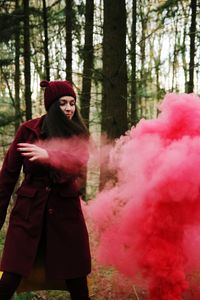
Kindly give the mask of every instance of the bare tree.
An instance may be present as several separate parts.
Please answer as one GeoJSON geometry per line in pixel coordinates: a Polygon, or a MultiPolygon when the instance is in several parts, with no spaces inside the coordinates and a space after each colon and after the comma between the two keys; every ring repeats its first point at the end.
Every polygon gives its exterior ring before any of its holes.
{"type": "Polygon", "coordinates": [[[65,9],[66,13],[66,79],[72,82],[72,26],[72,14],[73,0],[66,0],[66,5],[65,9]]]}
{"type": "MultiPolygon", "coordinates": [[[[127,77],[126,52],[126,13],[125,0],[119,0],[117,6],[115,0],[104,0],[104,13],[103,36],[103,87],[102,110],[102,131],[106,133],[109,139],[112,140],[125,133],[127,129],[127,77]]],[[[109,179],[115,175],[110,173],[106,166],[101,166],[100,175],[100,185],[99,183],[100,190],[109,179]]]]}
{"type": "Polygon", "coordinates": [[[125,0],[119,0],[117,6],[115,0],[104,0],[104,10],[103,41],[103,88],[102,111],[102,130],[107,133],[108,137],[112,139],[118,137],[127,130],[127,76],[126,53],[126,13],[125,0]]]}
{"type": "MultiPolygon", "coordinates": [[[[19,126],[20,122],[20,98],[19,94],[20,90],[20,66],[19,62],[20,56],[20,34],[19,25],[19,21],[16,22],[15,41],[15,74],[14,76],[15,80],[14,85],[15,83],[15,132],[19,126]]],[[[19,0],[16,0],[15,4],[15,8],[17,12],[19,8],[19,0]]]]}
{"type": "Polygon", "coordinates": [[[25,86],[25,94],[26,114],[26,119],[28,120],[32,118],[32,110],[31,91],[31,81],[30,62],[30,36],[29,17],[29,0],[24,0],[24,66],[25,86]]]}
{"type": "Polygon", "coordinates": [[[48,38],[48,22],[47,15],[46,0],[43,0],[43,16],[44,32],[44,44],[45,60],[45,76],[48,81],[50,80],[50,71],[49,58],[48,43],[49,45],[48,38]]]}
{"type": "Polygon", "coordinates": [[[131,65],[132,69],[131,76],[131,123],[135,126],[138,120],[137,113],[137,93],[136,74],[136,35],[137,35],[136,31],[137,11],[136,0],[133,0],[132,3],[132,19],[131,38],[131,65]]]}
{"type": "Polygon", "coordinates": [[[194,86],[194,71],[195,65],[194,67],[195,53],[195,45],[196,27],[196,16],[197,4],[197,0],[191,0],[190,6],[191,8],[191,19],[190,34],[189,32],[190,38],[190,57],[189,70],[189,74],[188,91],[189,93],[193,92],[194,86]]]}
{"type": "Polygon", "coordinates": [[[87,125],[89,125],[90,104],[91,92],[91,81],[93,65],[93,30],[94,8],[94,0],[86,0],[86,4],[85,25],[85,40],[83,56],[84,60],[83,71],[82,92],[80,100],[81,104],[81,113],[87,125]]]}

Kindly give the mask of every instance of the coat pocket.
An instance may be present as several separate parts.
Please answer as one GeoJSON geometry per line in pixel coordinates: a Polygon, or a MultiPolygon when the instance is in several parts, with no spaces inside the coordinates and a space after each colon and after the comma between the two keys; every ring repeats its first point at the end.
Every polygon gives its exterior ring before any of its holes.
{"type": "Polygon", "coordinates": [[[30,213],[32,203],[33,199],[36,195],[37,191],[37,188],[35,188],[28,186],[22,186],[16,191],[17,196],[15,204],[13,208],[12,213],[13,216],[21,218],[25,220],[28,220],[30,213]]]}

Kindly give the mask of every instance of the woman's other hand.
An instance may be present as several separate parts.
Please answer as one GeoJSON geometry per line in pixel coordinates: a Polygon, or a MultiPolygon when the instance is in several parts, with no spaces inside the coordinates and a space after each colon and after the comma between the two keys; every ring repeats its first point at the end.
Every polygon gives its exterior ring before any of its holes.
{"type": "Polygon", "coordinates": [[[26,143],[18,143],[17,146],[18,146],[17,150],[21,152],[21,155],[28,157],[30,161],[40,161],[44,162],[48,160],[49,156],[47,150],[34,144],[26,143]]]}

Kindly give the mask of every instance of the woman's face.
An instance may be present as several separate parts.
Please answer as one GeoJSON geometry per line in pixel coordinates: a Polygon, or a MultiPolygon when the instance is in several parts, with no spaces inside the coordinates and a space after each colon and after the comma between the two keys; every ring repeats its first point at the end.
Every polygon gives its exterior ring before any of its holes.
{"type": "Polygon", "coordinates": [[[76,107],[75,106],[75,99],[71,96],[64,96],[60,98],[59,99],[59,104],[61,109],[69,120],[71,120],[75,112],[76,107]]]}

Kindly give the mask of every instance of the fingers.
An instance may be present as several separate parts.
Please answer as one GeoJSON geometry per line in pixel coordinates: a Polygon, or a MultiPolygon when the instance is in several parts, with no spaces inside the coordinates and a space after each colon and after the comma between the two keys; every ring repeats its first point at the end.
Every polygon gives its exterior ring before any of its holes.
{"type": "Polygon", "coordinates": [[[22,151],[33,151],[39,148],[37,147],[39,146],[33,145],[35,144],[23,143],[18,143],[17,146],[18,146],[17,150],[22,151]]]}
{"type": "Polygon", "coordinates": [[[21,155],[25,156],[30,157],[34,155],[36,155],[32,152],[21,152],[21,155]]]}
{"type": "Polygon", "coordinates": [[[25,148],[30,147],[35,147],[33,148],[39,147],[34,144],[28,143],[18,143],[17,146],[25,148]]]}
{"type": "Polygon", "coordinates": [[[35,150],[32,148],[17,148],[18,151],[25,152],[32,152],[35,150]]]}
{"type": "Polygon", "coordinates": [[[29,158],[30,161],[40,160],[40,161],[48,159],[48,152],[44,149],[34,144],[26,143],[18,143],[17,146],[18,146],[17,150],[20,151],[21,155],[29,158]]]}
{"type": "Polygon", "coordinates": [[[25,146],[29,145],[30,146],[34,144],[28,143],[18,143],[17,145],[21,146],[25,146]]]}
{"type": "Polygon", "coordinates": [[[34,161],[39,159],[39,157],[37,156],[33,156],[29,158],[29,161],[34,161]]]}
{"type": "Polygon", "coordinates": [[[36,155],[36,153],[34,153],[33,149],[29,148],[23,149],[25,148],[18,148],[17,150],[21,152],[19,153],[23,156],[27,157],[31,157],[36,155]]]}
{"type": "Polygon", "coordinates": [[[26,153],[33,154],[39,151],[40,149],[39,147],[33,144],[25,143],[19,143],[18,146],[17,150],[20,151],[21,151],[25,154],[26,153]]]}
{"type": "Polygon", "coordinates": [[[33,144],[27,143],[18,143],[17,146],[18,146],[17,150],[20,151],[22,156],[29,157],[29,161],[30,160],[32,161],[36,159],[36,153],[33,151],[37,150],[38,147],[33,144]]]}

